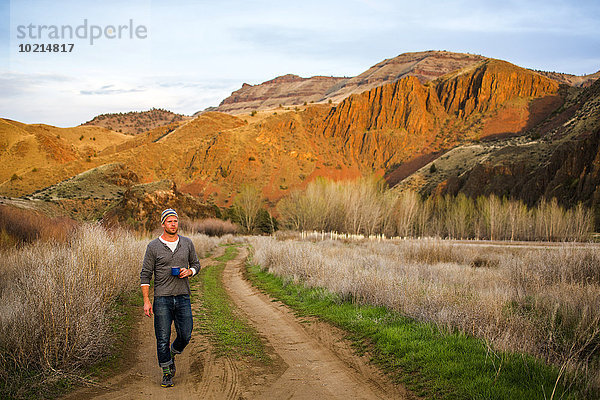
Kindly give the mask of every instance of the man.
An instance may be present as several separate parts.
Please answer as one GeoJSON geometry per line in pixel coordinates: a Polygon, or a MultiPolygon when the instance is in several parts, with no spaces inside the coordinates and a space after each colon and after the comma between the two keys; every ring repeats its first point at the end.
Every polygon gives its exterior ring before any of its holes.
{"type": "Polygon", "coordinates": [[[161,387],[173,387],[173,377],[176,371],[174,359],[176,355],[181,353],[190,341],[193,325],[188,277],[194,276],[201,268],[192,242],[189,238],[178,235],[178,215],[174,209],[165,209],[161,215],[161,222],[163,229],[163,234],[149,243],[146,250],[140,275],[145,315],[151,317],[154,313],[154,325],[157,344],[158,365],[162,368],[163,375],[161,387]],[[149,301],[149,285],[154,274],[154,305],[149,301]],[[171,325],[174,321],[177,337],[170,346],[171,325]]]}

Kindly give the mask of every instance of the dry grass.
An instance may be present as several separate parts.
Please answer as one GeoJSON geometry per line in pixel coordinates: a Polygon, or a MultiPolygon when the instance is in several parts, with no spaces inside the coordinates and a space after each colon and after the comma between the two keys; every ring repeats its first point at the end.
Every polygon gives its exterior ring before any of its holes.
{"type": "MultiPolygon", "coordinates": [[[[18,249],[4,250],[0,256],[0,397],[22,397],[28,392],[42,390],[45,386],[66,376],[76,379],[84,369],[108,355],[115,340],[115,329],[114,306],[125,294],[138,290],[141,262],[149,239],[136,239],[129,233],[120,230],[108,231],[97,225],[82,225],[67,243],[37,242],[18,249]],[[30,379],[24,384],[26,376],[30,379]]],[[[220,242],[216,239],[199,234],[191,237],[201,258],[220,242]]]]}
{"type": "Polygon", "coordinates": [[[482,338],[497,349],[528,353],[543,359],[585,379],[590,388],[600,388],[600,247],[564,245],[545,249],[526,247],[489,247],[455,244],[438,240],[388,241],[380,243],[367,241],[347,244],[330,240],[314,243],[294,241],[278,241],[272,238],[253,238],[251,242],[255,249],[254,260],[274,274],[309,286],[323,287],[355,302],[385,306],[418,320],[435,322],[441,329],[457,330],[482,338]]]}

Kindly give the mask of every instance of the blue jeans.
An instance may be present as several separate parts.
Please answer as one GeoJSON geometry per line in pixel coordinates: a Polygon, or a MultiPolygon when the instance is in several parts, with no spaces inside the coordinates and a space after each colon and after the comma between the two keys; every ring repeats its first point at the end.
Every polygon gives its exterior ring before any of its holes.
{"type": "Polygon", "coordinates": [[[153,307],[155,332],[157,343],[157,354],[160,367],[165,367],[172,364],[171,351],[175,354],[180,354],[190,341],[193,327],[193,319],[189,295],[179,295],[175,296],[155,296],[153,307]],[[171,326],[174,321],[177,336],[170,348],[171,326]]]}

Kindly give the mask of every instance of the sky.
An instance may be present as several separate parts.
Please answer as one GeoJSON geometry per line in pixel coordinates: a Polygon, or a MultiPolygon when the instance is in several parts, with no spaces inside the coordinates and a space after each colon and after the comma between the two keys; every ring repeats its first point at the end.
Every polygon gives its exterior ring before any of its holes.
{"type": "Polygon", "coordinates": [[[253,1],[132,0],[128,1],[46,0],[0,0],[0,117],[28,123],[43,123],[63,127],[79,125],[102,113],[141,111],[156,107],[188,115],[218,104],[244,83],[257,84],[289,72],[302,76],[356,76],[382,60],[407,52],[430,50],[442,50],[478,54],[508,61],[523,67],[581,75],[600,71],[600,1],[509,0],[495,1],[474,0],[456,1],[353,0],[253,1]],[[35,45],[61,50],[57,52],[33,52],[35,45]]]}

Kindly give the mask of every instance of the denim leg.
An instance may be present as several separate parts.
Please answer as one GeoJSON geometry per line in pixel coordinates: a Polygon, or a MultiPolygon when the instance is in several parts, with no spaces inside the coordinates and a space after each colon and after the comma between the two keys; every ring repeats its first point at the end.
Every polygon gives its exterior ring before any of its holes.
{"type": "Polygon", "coordinates": [[[170,351],[170,346],[171,325],[173,320],[174,302],[172,296],[156,296],[154,300],[153,308],[155,333],[157,342],[157,355],[160,368],[161,367],[171,366],[172,362],[170,351]]]}
{"type": "Polygon", "coordinates": [[[190,296],[188,295],[179,295],[175,297],[175,309],[173,318],[174,320],[177,336],[172,345],[172,350],[175,355],[181,353],[190,341],[193,328],[193,317],[191,309],[190,296]]]}

